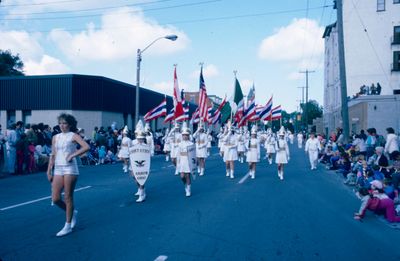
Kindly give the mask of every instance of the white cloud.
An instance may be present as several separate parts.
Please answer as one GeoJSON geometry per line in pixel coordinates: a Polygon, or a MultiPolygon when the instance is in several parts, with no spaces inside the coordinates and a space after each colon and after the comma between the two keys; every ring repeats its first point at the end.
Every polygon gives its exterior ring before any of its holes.
{"type": "MultiPolygon", "coordinates": [[[[203,68],[203,74],[204,78],[206,78],[205,81],[207,81],[206,79],[209,78],[211,78],[219,75],[219,71],[217,67],[215,65],[211,64],[210,64],[203,68]]],[[[191,78],[195,78],[195,79],[199,78],[200,70],[200,69],[195,71],[191,74],[191,78]]],[[[207,86],[207,82],[206,83],[207,86]]]]}
{"type": "Polygon", "coordinates": [[[25,73],[28,75],[39,75],[54,74],[58,74],[69,73],[70,69],[59,60],[53,57],[46,55],[45,54],[39,62],[38,62],[31,60],[29,60],[24,63],[25,67],[25,73]]]}
{"type": "Polygon", "coordinates": [[[189,43],[189,39],[185,33],[171,26],[162,26],[144,16],[140,9],[126,8],[122,8],[118,10],[111,12],[102,16],[100,29],[96,29],[93,23],[88,24],[86,30],[76,34],[71,33],[61,29],[55,29],[50,34],[50,38],[56,43],[63,53],[72,60],[78,52],[81,59],[92,60],[108,60],[123,59],[130,56],[135,57],[138,48],[144,48],[153,41],[158,38],[164,36],[174,34],[178,35],[178,39],[173,42],[169,40],[162,39],[146,51],[146,55],[157,54],[167,54],[179,51],[185,49],[189,43]]]}
{"type": "Polygon", "coordinates": [[[288,26],[277,29],[275,34],[268,37],[263,40],[259,48],[258,56],[262,59],[274,61],[296,61],[314,56],[314,58],[325,51],[322,36],[324,28],[318,25],[317,21],[304,18],[302,19],[294,19],[288,26]]]}
{"type": "Polygon", "coordinates": [[[252,80],[246,79],[242,79],[244,80],[240,80],[240,84],[243,92],[243,95],[247,95],[249,90],[253,85],[254,81],[252,80]]]}
{"type": "Polygon", "coordinates": [[[0,45],[2,49],[7,50],[9,49],[14,55],[19,54],[20,58],[24,64],[24,72],[28,75],[53,74],[62,73],[66,73],[71,70],[58,59],[45,54],[45,52],[38,39],[41,37],[41,34],[31,34],[25,31],[0,31],[0,45]]]}
{"type": "Polygon", "coordinates": [[[39,59],[43,55],[44,51],[38,41],[39,34],[32,35],[25,31],[0,31],[0,48],[4,50],[10,50],[14,55],[19,53],[22,61],[29,59],[39,59]]]}

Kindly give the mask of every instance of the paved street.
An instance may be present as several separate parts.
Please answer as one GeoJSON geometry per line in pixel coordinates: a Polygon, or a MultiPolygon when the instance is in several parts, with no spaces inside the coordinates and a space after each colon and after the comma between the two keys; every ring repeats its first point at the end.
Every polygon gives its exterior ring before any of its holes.
{"type": "Polygon", "coordinates": [[[4,260],[153,260],[164,255],[170,260],[375,260],[400,260],[400,250],[398,246],[400,231],[389,226],[369,212],[363,222],[353,220],[353,213],[358,209],[360,202],[353,194],[350,188],[343,186],[340,176],[319,166],[317,171],[310,172],[305,152],[292,145],[291,150],[291,160],[285,171],[285,181],[280,181],[276,174],[276,165],[270,166],[264,161],[258,165],[255,180],[247,179],[239,183],[246,172],[248,165],[236,163],[235,180],[226,179],[223,162],[213,149],[213,156],[207,160],[206,175],[193,181],[191,198],[185,198],[183,184],[178,177],[173,175],[173,169],[170,162],[165,162],[163,156],[153,157],[152,171],[147,183],[147,201],[138,205],[133,194],[136,190],[135,183],[120,169],[122,164],[82,167],[75,195],[76,206],[79,211],[78,223],[74,233],[60,239],[54,236],[64,226],[64,214],[59,208],[50,206],[50,188],[44,173],[25,176],[11,177],[0,180],[0,259],[4,260]]]}

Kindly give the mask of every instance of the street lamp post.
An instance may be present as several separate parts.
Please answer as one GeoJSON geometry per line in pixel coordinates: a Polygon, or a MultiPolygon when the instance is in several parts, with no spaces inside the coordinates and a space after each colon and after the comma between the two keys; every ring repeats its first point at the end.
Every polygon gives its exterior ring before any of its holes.
{"type": "Polygon", "coordinates": [[[145,51],[152,45],[156,42],[161,39],[167,39],[173,41],[174,41],[179,37],[176,35],[169,35],[161,37],[160,37],[156,39],[143,49],[144,50],[138,49],[137,52],[137,63],[136,82],[136,88],[135,107],[135,120],[134,125],[135,127],[139,119],[139,99],[140,79],[140,66],[142,58],[142,53],[145,51]]]}

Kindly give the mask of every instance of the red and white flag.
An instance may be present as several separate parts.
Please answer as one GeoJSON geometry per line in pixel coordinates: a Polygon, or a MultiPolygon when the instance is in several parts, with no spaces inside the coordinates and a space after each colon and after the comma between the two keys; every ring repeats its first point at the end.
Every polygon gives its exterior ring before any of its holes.
{"type": "Polygon", "coordinates": [[[208,104],[207,106],[208,100],[207,93],[205,84],[202,71],[203,71],[203,67],[201,67],[200,75],[199,88],[199,118],[204,122],[208,121],[208,104]]]}
{"type": "Polygon", "coordinates": [[[185,117],[184,112],[181,95],[181,93],[179,89],[177,76],[176,71],[176,67],[175,65],[174,74],[174,90],[173,94],[174,108],[174,119],[177,120],[182,120],[181,118],[185,117]]]}

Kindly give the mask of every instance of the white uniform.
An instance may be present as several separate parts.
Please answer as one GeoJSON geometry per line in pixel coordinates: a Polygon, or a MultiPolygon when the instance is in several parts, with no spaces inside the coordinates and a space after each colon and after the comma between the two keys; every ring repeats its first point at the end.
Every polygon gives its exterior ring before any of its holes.
{"type": "Polygon", "coordinates": [[[238,153],[245,152],[246,150],[245,142],[246,144],[245,135],[243,134],[239,134],[238,136],[237,134],[238,140],[238,144],[237,149],[238,153]]]}
{"type": "Polygon", "coordinates": [[[247,152],[246,157],[246,161],[250,163],[259,162],[260,158],[260,143],[258,139],[256,138],[251,138],[248,143],[247,141],[246,144],[247,152]]]}
{"type": "Polygon", "coordinates": [[[303,140],[303,134],[302,133],[298,133],[297,136],[298,148],[301,149],[302,148],[303,140]]]}
{"type": "Polygon", "coordinates": [[[266,139],[264,145],[265,148],[267,153],[269,154],[270,153],[276,153],[275,146],[276,142],[276,138],[274,134],[268,134],[266,139]]]}
{"type": "Polygon", "coordinates": [[[79,172],[76,158],[73,158],[71,162],[67,162],[67,156],[70,155],[76,151],[76,143],[72,139],[75,133],[71,132],[66,133],[60,133],[55,136],[55,156],[54,175],[67,175],[65,174],[74,175],[79,175],[79,172]]]}
{"type": "Polygon", "coordinates": [[[166,152],[166,153],[171,151],[171,137],[170,137],[167,135],[164,140],[164,146],[163,151],[166,152]]]}
{"type": "Polygon", "coordinates": [[[276,156],[276,160],[274,161],[278,164],[287,164],[290,157],[289,152],[289,147],[285,139],[278,139],[275,144],[276,156]]]}
{"type": "Polygon", "coordinates": [[[293,144],[294,140],[294,136],[291,132],[288,136],[289,138],[290,144],[293,144]]]}
{"type": "Polygon", "coordinates": [[[125,158],[125,159],[129,158],[129,147],[131,146],[131,142],[132,142],[130,138],[125,136],[125,137],[122,138],[120,150],[118,154],[118,157],[121,158],[125,158]]]}
{"type": "Polygon", "coordinates": [[[170,135],[172,139],[171,140],[171,158],[177,158],[178,154],[178,150],[179,144],[182,140],[182,135],[178,132],[175,131],[170,135]]]}
{"type": "Polygon", "coordinates": [[[207,145],[208,139],[207,134],[198,132],[194,137],[196,141],[195,146],[196,144],[196,156],[199,158],[206,158],[207,156],[207,145]]]}
{"type": "Polygon", "coordinates": [[[211,147],[212,140],[212,138],[211,134],[207,134],[207,147],[209,150],[212,146],[211,147]]]}
{"type": "Polygon", "coordinates": [[[178,172],[182,173],[190,173],[192,172],[190,167],[188,153],[188,149],[187,151],[188,146],[193,145],[193,143],[189,141],[181,141],[178,146],[177,149],[177,168],[178,172]]]}
{"type": "Polygon", "coordinates": [[[318,157],[318,152],[320,148],[320,143],[318,139],[316,138],[312,138],[314,139],[309,138],[306,142],[305,147],[305,151],[308,152],[309,156],[309,160],[311,165],[311,169],[316,169],[318,157]]]}
{"type": "Polygon", "coordinates": [[[150,133],[146,135],[146,141],[147,145],[151,148],[150,149],[151,156],[154,156],[154,141],[152,133],[150,133]]]}
{"type": "Polygon", "coordinates": [[[228,134],[224,139],[224,161],[234,161],[238,159],[238,150],[237,152],[238,140],[237,135],[233,134],[228,134]]]}

